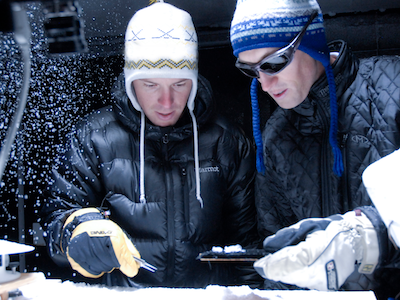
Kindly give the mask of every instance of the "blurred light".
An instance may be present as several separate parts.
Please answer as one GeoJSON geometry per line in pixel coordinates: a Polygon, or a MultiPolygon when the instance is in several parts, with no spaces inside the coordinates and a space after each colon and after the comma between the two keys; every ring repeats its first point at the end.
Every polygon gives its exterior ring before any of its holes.
{"type": "Polygon", "coordinates": [[[0,0],[0,31],[3,32],[11,32],[13,29],[13,25],[11,8],[9,0],[0,0]]]}
{"type": "Polygon", "coordinates": [[[64,54],[87,51],[87,45],[84,34],[83,22],[79,17],[81,9],[77,1],[65,1],[56,0],[43,3],[45,16],[44,25],[45,32],[48,42],[49,52],[55,54],[64,54]]]}

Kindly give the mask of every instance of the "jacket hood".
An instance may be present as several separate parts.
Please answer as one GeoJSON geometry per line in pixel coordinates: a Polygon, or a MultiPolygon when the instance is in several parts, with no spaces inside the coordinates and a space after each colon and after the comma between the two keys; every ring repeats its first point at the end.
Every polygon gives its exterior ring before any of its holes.
{"type": "MultiPolygon", "coordinates": [[[[113,107],[120,121],[134,132],[140,132],[140,112],[134,109],[125,91],[124,73],[121,73],[112,90],[113,100],[113,107]]],[[[199,75],[198,82],[198,89],[194,104],[195,104],[194,111],[199,128],[211,119],[215,113],[215,105],[211,85],[204,77],[199,75]]],[[[193,127],[187,106],[181,117],[175,125],[164,128],[154,125],[147,119],[145,132],[146,138],[155,140],[161,138],[166,130],[170,133],[170,140],[181,140],[189,136],[193,136],[193,127]]]]}
{"type": "Polygon", "coordinates": [[[162,127],[153,125],[146,117],[143,111],[137,113],[125,92],[124,85],[125,81],[122,75],[117,82],[114,91],[115,109],[118,117],[122,123],[135,132],[139,133],[140,143],[139,149],[140,157],[140,202],[146,203],[144,176],[145,152],[145,139],[160,140],[166,132],[170,141],[179,141],[192,136],[194,145],[193,151],[194,155],[196,182],[196,197],[203,208],[203,201],[201,197],[199,155],[198,133],[200,127],[207,122],[213,112],[213,100],[211,88],[208,82],[203,78],[199,76],[197,94],[194,101],[194,109],[193,102],[189,103],[190,108],[187,106],[178,122],[174,126],[162,127]]]}

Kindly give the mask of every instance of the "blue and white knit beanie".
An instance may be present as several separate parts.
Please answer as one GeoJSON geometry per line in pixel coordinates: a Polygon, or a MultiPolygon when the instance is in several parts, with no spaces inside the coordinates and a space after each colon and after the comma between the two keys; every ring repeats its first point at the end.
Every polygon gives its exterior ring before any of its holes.
{"type": "MultiPolygon", "coordinates": [[[[330,142],[333,152],[335,160],[333,170],[340,177],[343,171],[342,156],[337,142],[338,114],[336,92],[336,87],[332,69],[330,65],[330,55],[326,40],[322,12],[316,0],[238,0],[231,24],[230,35],[233,52],[235,56],[244,51],[261,48],[274,47],[281,48],[288,45],[291,41],[301,30],[307,22],[314,11],[318,11],[318,15],[307,29],[298,49],[306,53],[323,64],[328,81],[330,94],[331,120],[330,129],[330,142]]],[[[258,171],[264,173],[265,169],[263,161],[263,150],[260,126],[257,92],[258,84],[257,79],[254,79],[251,88],[251,92],[253,115],[253,132],[257,147],[257,167],[258,171]]]]}
{"type": "Polygon", "coordinates": [[[137,79],[154,78],[183,78],[192,80],[192,87],[187,104],[193,125],[196,186],[196,197],[203,208],[203,201],[200,194],[200,182],[198,133],[197,122],[194,114],[195,100],[198,83],[198,39],[192,19],[189,13],[174,6],[166,3],[162,0],[151,0],[150,5],[136,12],[128,23],[125,36],[125,60],[124,71],[126,92],[134,108],[141,113],[140,144],[140,201],[145,204],[144,172],[145,138],[145,115],[136,97],[132,82],[137,79]]]}
{"type": "Polygon", "coordinates": [[[198,68],[198,43],[197,36],[191,16],[187,12],[176,7],[161,0],[154,3],[136,12],[131,19],[127,26],[125,37],[125,64],[124,68],[126,92],[136,110],[140,111],[142,110],[137,100],[134,92],[132,88],[132,82],[137,79],[154,78],[186,78],[192,80],[192,88],[187,105],[190,110],[194,110],[194,101],[197,90],[198,68]]]}

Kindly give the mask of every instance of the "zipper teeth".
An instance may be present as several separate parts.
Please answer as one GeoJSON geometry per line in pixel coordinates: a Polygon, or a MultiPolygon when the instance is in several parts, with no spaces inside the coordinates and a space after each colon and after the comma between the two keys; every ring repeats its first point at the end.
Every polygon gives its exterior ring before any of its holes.
{"type": "MultiPolygon", "coordinates": [[[[167,257],[167,281],[173,281],[175,270],[175,235],[174,212],[174,207],[173,194],[171,197],[170,193],[167,193],[166,205],[167,211],[167,240],[168,244],[167,257]]],[[[166,190],[173,193],[172,184],[171,167],[168,161],[168,136],[169,135],[165,134],[162,140],[162,147],[165,154],[164,159],[165,159],[164,163],[164,167],[166,179],[166,190]]]]}
{"type": "MultiPolygon", "coordinates": [[[[343,211],[348,211],[350,208],[349,198],[348,179],[347,172],[344,171],[342,176],[343,192],[343,211]]],[[[343,160],[343,165],[346,171],[347,159],[347,145],[348,135],[347,133],[343,135],[343,136],[341,148],[344,150],[342,150],[343,156],[342,154],[343,160]]]]}
{"type": "Polygon", "coordinates": [[[323,140],[321,154],[321,198],[322,196],[321,207],[322,213],[325,217],[330,215],[331,200],[330,197],[330,182],[329,177],[330,173],[329,170],[329,159],[330,155],[329,150],[329,124],[327,115],[325,111],[319,101],[315,101],[317,104],[318,111],[318,115],[320,118],[322,125],[323,140]]]}
{"type": "Polygon", "coordinates": [[[185,207],[184,206],[185,219],[187,226],[189,223],[189,194],[187,188],[187,182],[186,184],[187,178],[187,171],[185,167],[182,167],[181,169],[182,181],[182,195],[185,207]]]}

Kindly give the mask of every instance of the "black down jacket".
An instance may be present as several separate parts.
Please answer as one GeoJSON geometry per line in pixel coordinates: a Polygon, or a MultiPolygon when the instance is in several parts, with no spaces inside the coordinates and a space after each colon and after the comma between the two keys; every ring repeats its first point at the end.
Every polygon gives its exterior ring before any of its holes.
{"type": "Polygon", "coordinates": [[[339,51],[339,55],[333,66],[333,71],[337,88],[339,127],[338,137],[343,156],[344,170],[342,177],[338,177],[332,172],[333,156],[329,142],[330,114],[329,89],[326,76],[321,77],[313,86],[307,98],[299,106],[289,110],[277,108],[268,120],[263,133],[264,159],[266,170],[265,176],[258,174],[256,181],[256,200],[260,234],[265,237],[284,227],[295,223],[305,218],[316,217],[325,217],[350,210],[357,207],[372,204],[363,184],[361,175],[368,165],[400,147],[400,58],[395,56],[373,57],[359,60],[355,58],[344,41],[337,41],[329,44],[331,51],[339,51]]]}
{"type": "Polygon", "coordinates": [[[211,89],[204,79],[199,78],[199,87],[195,104],[195,113],[199,127],[199,155],[201,194],[204,204],[203,209],[196,197],[192,123],[187,114],[172,128],[160,128],[146,121],[145,146],[145,181],[146,203],[139,203],[139,146],[140,116],[134,109],[125,93],[123,78],[120,78],[115,94],[116,105],[103,108],[90,115],[77,126],[69,139],[66,153],[58,160],[53,172],[54,180],[49,188],[50,194],[42,210],[46,229],[48,249],[51,257],[58,265],[68,265],[65,255],[60,251],[60,233],[65,220],[73,211],[85,207],[100,207],[104,198],[104,204],[111,212],[110,218],[126,231],[143,258],[158,269],[154,274],[140,268],[139,274],[131,280],[117,270],[103,276],[101,282],[109,285],[132,286],[136,284],[155,286],[200,287],[213,283],[228,284],[238,279],[222,265],[213,265],[195,260],[198,254],[216,245],[240,244],[244,246],[253,242],[257,235],[254,199],[254,180],[255,174],[253,146],[240,130],[225,120],[214,117],[211,89]]]}

